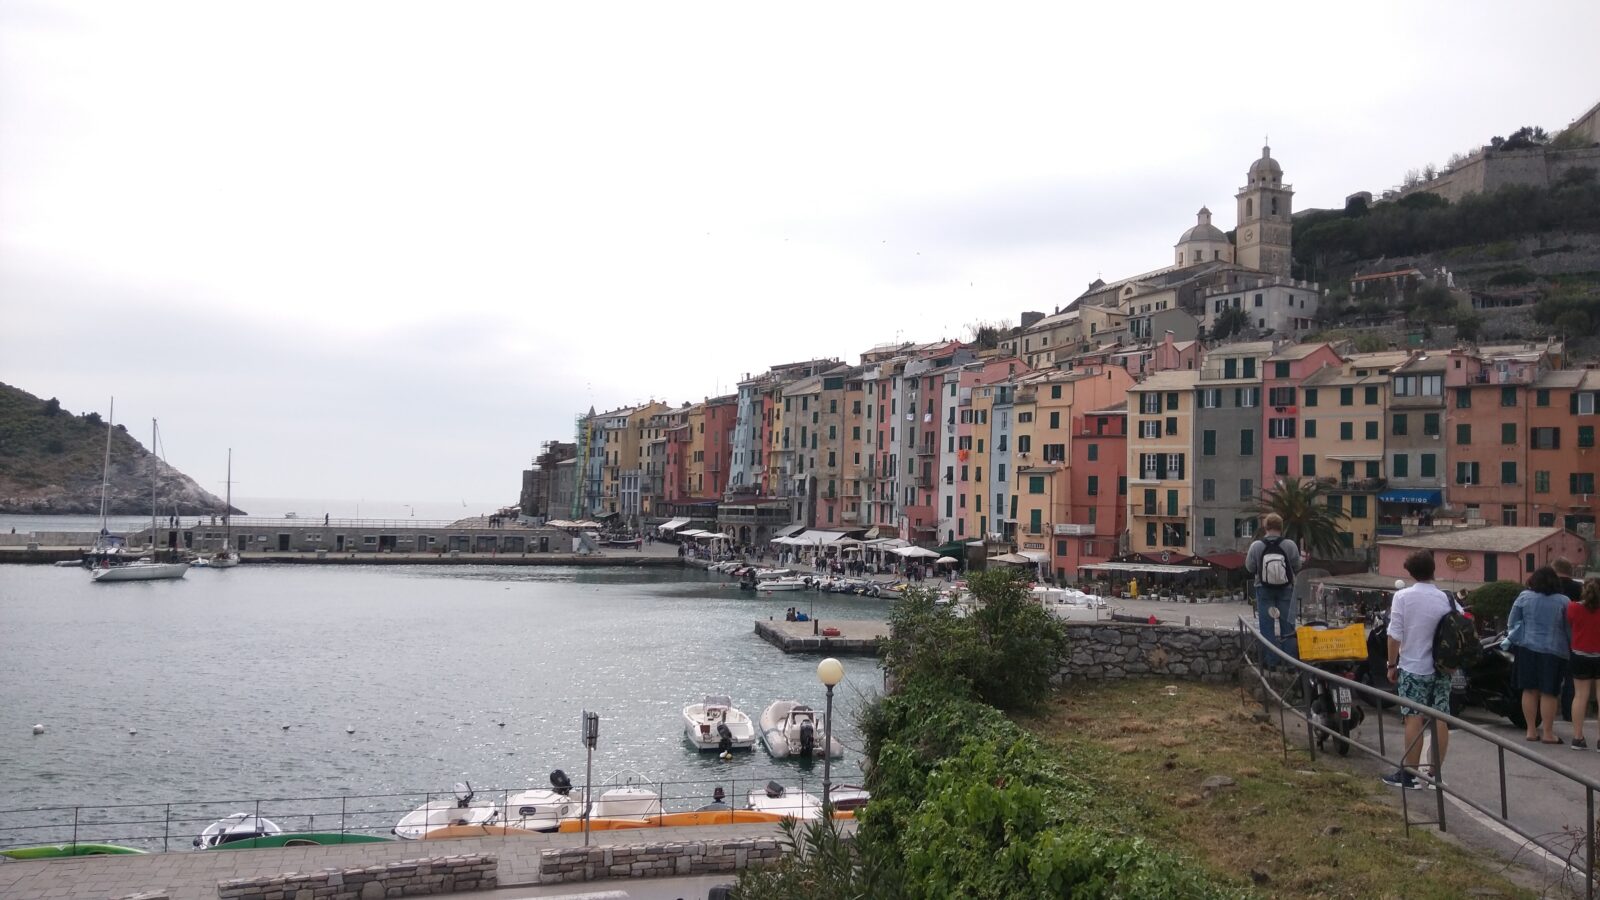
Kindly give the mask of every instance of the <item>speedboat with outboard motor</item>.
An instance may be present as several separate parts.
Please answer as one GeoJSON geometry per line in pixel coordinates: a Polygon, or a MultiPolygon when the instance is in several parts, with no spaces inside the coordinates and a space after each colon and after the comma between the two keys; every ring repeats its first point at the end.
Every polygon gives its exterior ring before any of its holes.
{"type": "Polygon", "coordinates": [[[210,824],[193,840],[193,847],[207,849],[234,842],[282,834],[282,829],[270,820],[251,813],[240,812],[231,815],[210,824]]]}
{"type": "Polygon", "coordinates": [[[737,749],[752,749],[756,740],[756,729],[749,716],[731,705],[731,699],[724,695],[707,695],[701,703],[688,705],[683,710],[686,737],[699,751],[716,750],[725,752],[737,749]]]}
{"type": "Polygon", "coordinates": [[[757,589],[761,591],[786,591],[807,590],[812,588],[813,582],[810,577],[796,576],[787,576],[764,581],[760,581],[757,585],[757,589]]]}
{"type": "Polygon", "coordinates": [[[747,808],[761,812],[778,815],[782,817],[806,820],[822,818],[822,801],[813,794],[787,788],[776,782],[769,781],[766,786],[752,789],[747,796],[747,808]]]}
{"type": "Polygon", "coordinates": [[[573,797],[571,780],[563,770],[555,769],[549,776],[551,787],[547,789],[532,789],[510,794],[506,800],[502,821],[507,826],[529,831],[556,832],[563,820],[581,818],[584,810],[582,797],[573,797]]]}
{"type": "Polygon", "coordinates": [[[775,758],[798,757],[820,757],[825,750],[831,757],[843,756],[842,745],[826,733],[813,708],[793,700],[778,700],[769,705],[760,716],[760,735],[769,753],[775,758]]]}
{"type": "Polygon", "coordinates": [[[469,782],[455,784],[453,798],[431,800],[404,816],[391,831],[401,840],[417,840],[434,830],[454,826],[497,824],[500,815],[501,807],[486,804],[472,805],[475,796],[469,782]]]}

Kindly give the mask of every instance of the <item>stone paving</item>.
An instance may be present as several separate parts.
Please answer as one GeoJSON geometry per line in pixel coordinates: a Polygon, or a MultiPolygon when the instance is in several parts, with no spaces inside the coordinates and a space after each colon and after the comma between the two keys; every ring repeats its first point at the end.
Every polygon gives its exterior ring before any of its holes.
{"type": "MultiPolygon", "coordinates": [[[[498,881],[501,886],[539,883],[540,852],[546,849],[582,847],[584,835],[568,833],[504,837],[498,836],[438,841],[400,841],[329,846],[234,850],[182,851],[132,856],[104,856],[0,863],[0,896],[8,900],[108,900],[147,891],[166,890],[172,900],[218,900],[218,881],[258,876],[358,866],[430,856],[491,855],[499,860],[498,881]]],[[[740,838],[773,839],[781,833],[776,825],[745,825],[652,829],[591,835],[591,846],[619,846],[658,843],[662,841],[701,841],[740,838]]]]}

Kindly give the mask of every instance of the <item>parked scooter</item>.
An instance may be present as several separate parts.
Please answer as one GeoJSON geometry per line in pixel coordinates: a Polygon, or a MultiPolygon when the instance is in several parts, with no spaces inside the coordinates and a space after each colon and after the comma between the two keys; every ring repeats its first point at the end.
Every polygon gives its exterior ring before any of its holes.
{"type": "MultiPolygon", "coordinates": [[[[1335,751],[1341,756],[1348,755],[1350,748],[1349,737],[1364,720],[1364,710],[1355,702],[1352,689],[1317,679],[1307,678],[1305,687],[1309,692],[1309,706],[1314,722],[1332,731],[1332,735],[1320,730],[1316,732],[1317,749],[1322,750],[1329,736],[1333,738],[1335,751]]],[[[1368,661],[1361,659],[1340,659],[1308,662],[1319,669],[1349,680],[1365,683],[1368,661]]],[[[1311,627],[1326,627],[1325,623],[1313,621],[1305,623],[1311,627]]]]}

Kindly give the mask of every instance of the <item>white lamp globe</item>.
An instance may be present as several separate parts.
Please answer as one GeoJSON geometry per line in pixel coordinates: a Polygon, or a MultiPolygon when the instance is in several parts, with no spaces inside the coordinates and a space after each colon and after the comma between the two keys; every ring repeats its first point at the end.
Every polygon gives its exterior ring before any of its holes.
{"type": "Polygon", "coordinates": [[[829,687],[835,686],[841,682],[844,675],[843,665],[836,659],[830,657],[823,660],[818,664],[817,673],[819,680],[825,685],[829,687]]]}

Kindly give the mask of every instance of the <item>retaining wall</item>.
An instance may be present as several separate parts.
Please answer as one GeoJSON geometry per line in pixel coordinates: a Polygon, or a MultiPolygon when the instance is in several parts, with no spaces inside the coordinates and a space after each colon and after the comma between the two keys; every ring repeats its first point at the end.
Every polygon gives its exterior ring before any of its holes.
{"type": "Polygon", "coordinates": [[[783,852],[774,838],[678,842],[666,842],[644,845],[553,849],[541,851],[539,878],[541,884],[625,878],[726,873],[774,864],[783,852]]]}
{"type": "Polygon", "coordinates": [[[219,900],[379,900],[386,897],[429,895],[492,889],[497,886],[498,858],[488,855],[462,855],[458,856],[409,859],[363,867],[324,870],[314,873],[292,873],[220,881],[217,888],[219,900]]]}
{"type": "Polygon", "coordinates": [[[1057,676],[1060,682],[1082,679],[1100,680],[1152,676],[1216,683],[1231,682],[1237,679],[1240,666],[1238,635],[1235,630],[1184,626],[1118,623],[1068,623],[1067,629],[1069,640],[1069,658],[1057,676]]]}

